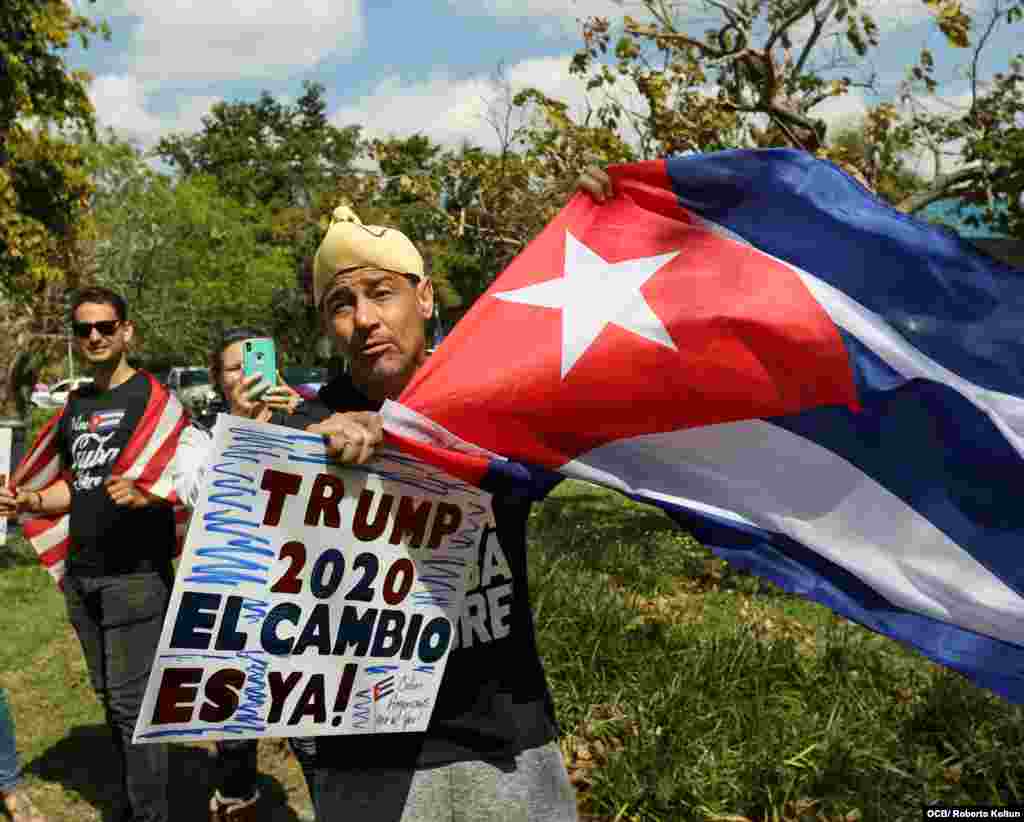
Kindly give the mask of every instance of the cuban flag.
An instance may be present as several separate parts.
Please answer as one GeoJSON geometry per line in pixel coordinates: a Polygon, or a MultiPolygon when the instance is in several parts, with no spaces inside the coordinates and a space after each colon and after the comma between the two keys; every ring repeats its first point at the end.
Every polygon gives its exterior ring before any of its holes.
{"type": "Polygon", "coordinates": [[[125,410],[121,409],[93,413],[90,417],[88,425],[88,430],[93,433],[103,433],[117,428],[125,414],[125,410]]]}
{"type": "Polygon", "coordinates": [[[904,643],[1017,703],[1024,700],[1024,274],[987,257],[953,234],[895,211],[833,165],[791,150],[725,152],[611,167],[616,196],[603,205],[580,193],[499,277],[384,413],[388,433],[433,458],[448,453],[448,468],[483,483],[493,471],[531,473],[540,468],[614,488],[634,499],[657,504],[725,559],[904,643]]]}

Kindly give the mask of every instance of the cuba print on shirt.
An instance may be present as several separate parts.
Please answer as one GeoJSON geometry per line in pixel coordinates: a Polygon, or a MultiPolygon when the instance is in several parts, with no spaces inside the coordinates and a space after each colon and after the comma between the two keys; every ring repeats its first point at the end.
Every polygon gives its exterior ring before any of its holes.
{"type": "Polygon", "coordinates": [[[126,413],[126,409],[113,409],[89,413],[75,414],[69,422],[71,467],[73,478],[73,488],[77,491],[88,491],[99,487],[104,481],[122,449],[121,444],[113,444],[120,425],[126,413]]]}

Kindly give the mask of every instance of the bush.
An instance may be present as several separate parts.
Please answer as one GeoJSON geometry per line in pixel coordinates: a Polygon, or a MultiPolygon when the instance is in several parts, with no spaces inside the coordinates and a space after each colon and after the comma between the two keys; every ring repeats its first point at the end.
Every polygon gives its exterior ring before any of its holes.
{"type": "Polygon", "coordinates": [[[46,409],[33,406],[32,405],[28,421],[28,426],[26,432],[26,450],[30,447],[36,437],[43,427],[60,409],[46,409]]]}

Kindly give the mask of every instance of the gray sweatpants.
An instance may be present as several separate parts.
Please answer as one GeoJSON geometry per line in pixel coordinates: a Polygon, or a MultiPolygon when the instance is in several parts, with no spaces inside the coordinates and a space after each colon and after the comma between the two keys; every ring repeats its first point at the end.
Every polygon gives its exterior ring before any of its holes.
{"type": "Polygon", "coordinates": [[[317,822],[498,822],[578,822],[575,791],[569,780],[557,743],[553,742],[541,747],[524,751],[512,760],[494,762],[470,761],[414,771],[394,769],[344,770],[317,768],[306,774],[315,781],[310,787],[317,813],[317,822]]]}

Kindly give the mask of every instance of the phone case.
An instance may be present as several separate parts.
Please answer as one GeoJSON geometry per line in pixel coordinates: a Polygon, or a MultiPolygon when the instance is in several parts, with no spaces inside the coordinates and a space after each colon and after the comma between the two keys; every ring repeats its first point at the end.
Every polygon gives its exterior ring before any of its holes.
{"type": "Polygon", "coordinates": [[[273,339],[267,338],[254,338],[243,342],[243,373],[246,377],[257,374],[261,375],[263,380],[271,386],[276,385],[277,375],[275,347],[273,339]]]}

